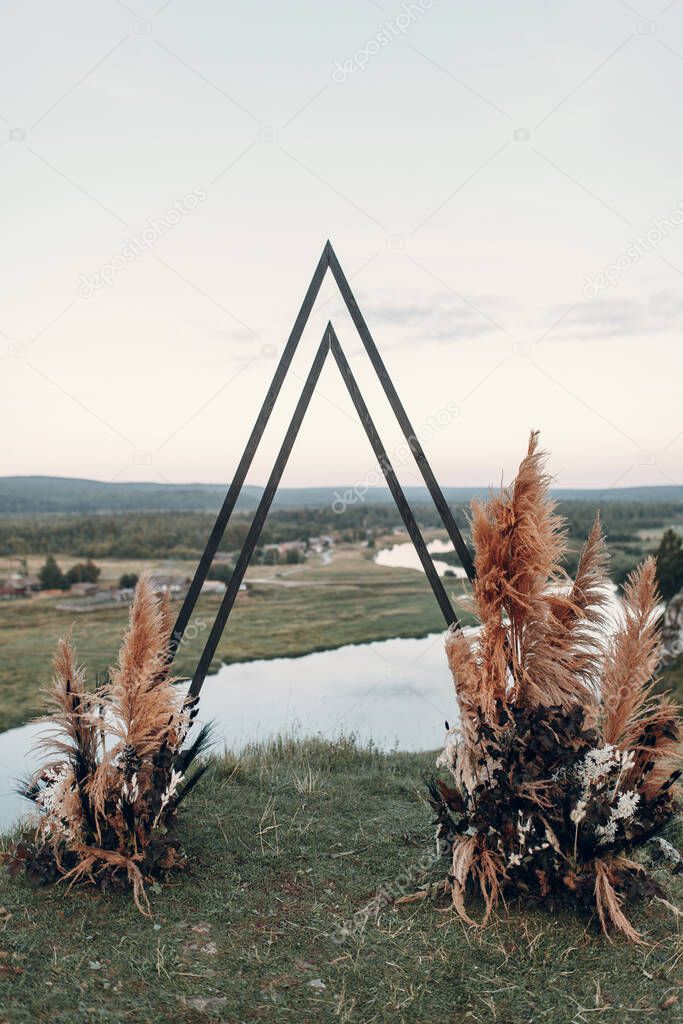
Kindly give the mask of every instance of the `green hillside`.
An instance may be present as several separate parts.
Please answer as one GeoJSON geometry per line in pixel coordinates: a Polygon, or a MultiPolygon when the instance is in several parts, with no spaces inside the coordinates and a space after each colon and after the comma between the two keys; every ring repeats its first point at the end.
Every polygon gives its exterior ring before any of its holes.
{"type": "MultiPolygon", "coordinates": [[[[0,476],[0,515],[18,515],[42,513],[124,512],[141,511],[216,511],[223,501],[229,483],[215,484],[169,484],[149,482],[130,482],[122,483],[73,478],[42,476],[0,476]]],[[[674,486],[610,489],[558,489],[553,494],[562,501],[580,500],[594,503],[617,502],[683,503],[683,487],[674,486]]],[[[336,487],[283,488],[276,494],[275,505],[282,507],[328,507],[336,500],[361,499],[353,492],[353,484],[336,487]]],[[[455,506],[469,504],[473,496],[486,494],[486,488],[443,487],[444,493],[448,501],[455,506]]],[[[255,507],[262,493],[261,486],[244,486],[237,508],[246,510],[255,507]]],[[[363,492],[364,504],[383,504],[393,502],[387,488],[376,487],[363,492]]],[[[406,487],[405,492],[410,502],[423,503],[430,500],[426,487],[406,487]]]]}

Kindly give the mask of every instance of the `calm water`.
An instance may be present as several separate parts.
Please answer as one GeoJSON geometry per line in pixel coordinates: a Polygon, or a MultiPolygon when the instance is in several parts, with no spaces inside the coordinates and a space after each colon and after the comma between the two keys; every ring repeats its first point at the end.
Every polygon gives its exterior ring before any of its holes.
{"type": "MultiPolygon", "coordinates": [[[[405,568],[409,568],[422,571],[422,566],[417,553],[412,543],[401,543],[379,551],[375,559],[376,563],[383,566],[405,568]]],[[[459,565],[452,566],[445,561],[434,558],[434,566],[441,577],[449,570],[460,578],[466,578],[465,570],[459,565]]],[[[426,544],[431,556],[453,551],[454,547],[451,542],[437,539],[426,544]]]]}
{"type": "MultiPolygon", "coordinates": [[[[250,741],[266,739],[279,734],[320,735],[331,739],[354,733],[362,741],[372,740],[383,749],[425,750],[439,748],[444,738],[444,719],[455,719],[455,699],[444,652],[442,633],[419,639],[395,639],[371,644],[355,645],[296,658],[255,661],[225,666],[206,680],[202,693],[199,720],[215,723],[216,748],[237,750],[250,741]]],[[[14,780],[37,766],[30,750],[44,726],[32,723],[0,734],[0,828],[10,825],[31,806],[13,793],[14,780]]]]}

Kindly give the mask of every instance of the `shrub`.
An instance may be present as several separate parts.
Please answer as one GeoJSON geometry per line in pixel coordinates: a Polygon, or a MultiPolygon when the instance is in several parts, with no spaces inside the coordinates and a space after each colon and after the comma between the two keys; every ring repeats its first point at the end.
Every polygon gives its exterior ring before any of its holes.
{"type": "Polygon", "coordinates": [[[654,560],[650,559],[632,573],[624,589],[622,610],[616,628],[611,621],[605,547],[597,518],[571,582],[560,568],[565,549],[565,527],[548,496],[549,481],[534,433],[512,488],[471,509],[476,571],[473,602],[482,626],[474,639],[454,630],[446,644],[460,712],[459,726],[450,730],[439,764],[449,769],[455,784],[432,780],[429,793],[438,819],[437,837],[451,859],[451,871],[443,884],[461,917],[471,924],[465,897],[473,885],[484,895],[486,920],[503,894],[561,899],[596,909],[604,931],[613,926],[637,942],[640,938],[621,908],[626,897],[653,894],[657,887],[630,854],[668,823],[676,812],[676,782],[680,774],[680,715],[676,704],[654,692],[653,674],[660,659],[654,560]]]}
{"type": "Polygon", "coordinates": [[[229,584],[233,574],[234,567],[232,564],[224,562],[218,562],[211,566],[207,575],[207,579],[214,581],[218,581],[223,583],[227,586],[229,584]]]}
{"type": "Polygon", "coordinates": [[[127,633],[107,684],[89,693],[84,669],[78,666],[70,640],[60,640],[55,657],[53,685],[46,692],[50,712],[44,720],[50,727],[41,744],[49,759],[25,787],[25,795],[34,802],[40,814],[36,830],[24,836],[7,858],[13,872],[23,867],[36,882],[62,878],[72,884],[84,880],[104,885],[130,884],[137,906],[147,913],[145,882],[185,864],[179,843],[170,832],[178,807],[206,771],[207,762],[190,772],[191,765],[208,744],[208,729],[203,727],[188,748],[182,749],[195,712],[187,707],[168,674],[166,655],[171,626],[166,603],[158,600],[147,576],[138,583],[127,633]]]}
{"type": "Polygon", "coordinates": [[[66,582],[70,585],[81,582],[92,583],[96,583],[100,576],[101,572],[100,568],[90,559],[85,562],[77,563],[70,568],[65,575],[66,582]]]}

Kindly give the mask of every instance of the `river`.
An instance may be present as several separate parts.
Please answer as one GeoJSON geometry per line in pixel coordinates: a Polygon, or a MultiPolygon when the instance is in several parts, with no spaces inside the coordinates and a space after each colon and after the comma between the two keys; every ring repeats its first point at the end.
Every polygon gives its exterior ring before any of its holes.
{"type": "MultiPolygon", "coordinates": [[[[293,658],[263,660],[227,665],[206,680],[202,693],[199,720],[213,722],[216,751],[238,751],[248,743],[265,740],[277,735],[307,736],[316,735],[331,739],[354,734],[361,743],[373,742],[380,749],[422,750],[439,748],[444,738],[444,721],[456,717],[453,688],[443,649],[443,635],[438,633],[421,639],[397,639],[354,645],[293,658]]],[[[8,827],[31,806],[14,792],[17,781],[35,768],[38,762],[32,750],[44,726],[34,722],[0,734],[0,828],[8,827]]],[[[377,555],[379,564],[421,569],[411,544],[400,544],[377,555]]]]}
{"type": "MultiPolygon", "coordinates": [[[[457,717],[453,685],[444,654],[442,633],[419,639],[396,639],[353,645],[298,657],[263,660],[227,665],[205,680],[198,720],[213,722],[216,753],[226,749],[237,752],[248,743],[266,740],[276,735],[319,736],[330,739],[354,734],[361,743],[373,742],[381,750],[436,750],[443,742],[445,720],[452,721],[457,717]]],[[[44,727],[34,722],[0,734],[0,829],[9,827],[30,805],[15,793],[16,781],[36,768],[36,756],[31,751],[44,727]]],[[[377,553],[377,564],[422,570],[412,545],[406,542],[377,553]]],[[[432,541],[428,548],[436,554],[453,549],[442,541],[432,541]]],[[[439,572],[455,568],[437,561],[439,572]]]]}

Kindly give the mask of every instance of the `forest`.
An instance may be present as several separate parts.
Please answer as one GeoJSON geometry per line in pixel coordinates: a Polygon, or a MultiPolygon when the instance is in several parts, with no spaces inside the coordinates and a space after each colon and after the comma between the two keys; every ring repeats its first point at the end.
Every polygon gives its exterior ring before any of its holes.
{"type": "MultiPolygon", "coordinates": [[[[216,517],[210,512],[168,512],[0,516],[0,557],[56,553],[82,558],[196,558],[203,549],[216,517]]],[[[265,525],[260,544],[277,543],[333,534],[338,541],[360,541],[390,533],[402,523],[394,505],[359,503],[347,506],[341,515],[329,507],[273,508],[265,525]]],[[[683,524],[683,503],[619,502],[609,501],[600,506],[601,518],[613,556],[615,573],[618,577],[656,544],[662,529],[683,524]]],[[[560,512],[566,517],[571,550],[576,552],[589,531],[598,507],[596,503],[585,501],[560,502],[560,512]]],[[[223,552],[236,551],[241,545],[251,524],[251,513],[235,512],[227,528],[222,545],[223,552]]],[[[436,509],[431,504],[414,505],[417,521],[425,530],[442,526],[436,509]]],[[[456,521],[467,534],[467,509],[456,508],[456,521]]]]}

